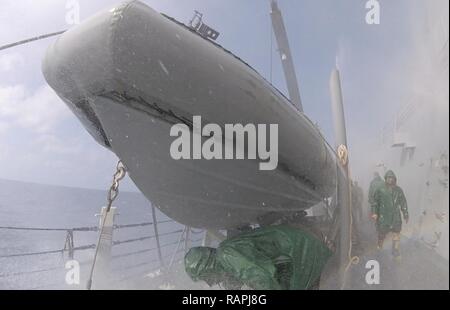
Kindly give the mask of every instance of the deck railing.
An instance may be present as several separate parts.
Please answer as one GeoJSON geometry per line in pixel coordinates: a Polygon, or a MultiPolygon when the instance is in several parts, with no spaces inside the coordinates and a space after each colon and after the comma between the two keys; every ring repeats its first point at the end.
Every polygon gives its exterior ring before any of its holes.
{"type": "MultiPolygon", "coordinates": [[[[148,253],[157,252],[156,258],[137,263],[132,260],[128,263],[123,261],[119,268],[111,268],[111,272],[121,272],[140,268],[140,272],[134,275],[126,275],[118,280],[125,281],[140,277],[152,271],[158,270],[162,273],[169,271],[175,263],[181,261],[183,256],[179,257],[179,253],[186,253],[190,246],[197,244],[203,240],[204,231],[198,230],[194,230],[189,227],[180,225],[180,228],[161,233],[158,232],[157,225],[168,223],[179,224],[172,220],[167,220],[157,221],[155,216],[155,222],[148,222],[124,224],[113,224],[113,231],[136,228],[154,226],[153,234],[146,234],[137,236],[132,238],[112,240],[111,245],[111,249],[119,247],[128,244],[134,244],[133,249],[117,254],[112,254],[110,258],[111,263],[119,259],[132,258],[136,258],[148,253]],[[160,242],[160,238],[174,235],[178,237],[176,242],[160,242]],[[157,240],[155,247],[144,247],[142,242],[153,239],[157,240]],[[172,247],[175,248],[168,254],[162,255],[162,250],[172,247]]],[[[7,278],[21,277],[60,270],[61,271],[65,270],[65,262],[77,259],[77,253],[82,252],[95,250],[97,244],[75,244],[75,234],[82,233],[99,233],[99,227],[48,228],[5,226],[0,226],[0,230],[23,231],[35,232],[39,231],[54,232],[65,232],[65,241],[63,247],[49,250],[11,253],[0,255],[0,259],[14,259],[22,257],[30,257],[47,256],[60,254],[64,263],[49,267],[39,269],[0,273],[0,283],[7,278]]],[[[63,283],[47,284],[42,283],[42,286],[28,287],[20,287],[26,289],[37,289],[55,286],[63,286],[63,283]]],[[[91,259],[79,263],[80,266],[90,265],[93,261],[91,259]]]]}

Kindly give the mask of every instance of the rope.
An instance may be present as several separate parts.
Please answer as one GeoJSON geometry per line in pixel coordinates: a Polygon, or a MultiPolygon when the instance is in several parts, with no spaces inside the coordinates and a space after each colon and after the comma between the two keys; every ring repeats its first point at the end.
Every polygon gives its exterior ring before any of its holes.
{"type": "MultiPolygon", "coordinates": [[[[347,277],[348,272],[351,266],[359,264],[360,258],[357,256],[352,256],[352,249],[353,245],[352,241],[353,231],[353,215],[352,211],[351,182],[349,176],[347,185],[350,190],[349,195],[349,205],[350,213],[349,211],[350,219],[350,224],[349,222],[350,227],[349,231],[350,231],[349,245],[348,256],[348,263],[345,268],[343,274],[343,280],[341,290],[345,288],[347,277]]],[[[348,170],[348,151],[345,146],[341,145],[338,149],[338,156],[341,163],[343,167],[344,167],[348,170]]]]}
{"type": "Polygon", "coordinates": [[[8,44],[1,46],[0,47],[0,51],[3,50],[4,50],[17,46],[25,44],[31,42],[59,35],[67,31],[68,30],[64,30],[62,31],[56,32],[42,35],[35,37],[8,44]]]}

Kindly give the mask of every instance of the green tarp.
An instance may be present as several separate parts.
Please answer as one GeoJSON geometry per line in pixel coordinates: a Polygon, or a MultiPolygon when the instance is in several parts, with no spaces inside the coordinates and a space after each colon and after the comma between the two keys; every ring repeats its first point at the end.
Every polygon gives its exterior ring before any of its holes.
{"type": "Polygon", "coordinates": [[[195,281],[202,280],[211,285],[221,283],[227,288],[235,289],[239,288],[244,284],[251,288],[259,290],[274,289],[272,290],[287,289],[297,290],[309,289],[317,285],[324,266],[332,254],[322,241],[310,233],[300,229],[286,226],[272,226],[248,232],[222,242],[217,249],[202,247],[193,248],[185,255],[185,266],[187,274],[195,281]]]}

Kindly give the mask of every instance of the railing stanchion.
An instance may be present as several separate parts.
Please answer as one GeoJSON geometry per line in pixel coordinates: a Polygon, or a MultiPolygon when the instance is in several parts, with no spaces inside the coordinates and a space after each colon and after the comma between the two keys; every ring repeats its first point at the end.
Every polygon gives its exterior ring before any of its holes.
{"type": "Polygon", "coordinates": [[[152,213],[153,223],[155,238],[157,246],[159,259],[160,263],[160,267],[163,269],[165,268],[163,259],[162,254],[160,243],[158,230],[157,225],[157,219],[156,215],[155,208],[152,203],[152,213]]]}
{"type": "Polygon", "coordinates": [[[187,226],[185,227],[186,231],[185,240],[184,249],[185,255],[188,252],[189,248],[189,237],[191,228],[187,226]]]}
{"type": "Polygon", "coordinates": [[[69,243],[69,256],[70,260],[73,260],[74,258],[74,242],[73,231],[71,230],[68,231],[69,243]]]}
{"type": "Polygon", "coordinates": [[[185,234],[187,228],[185,225],[185,227],[181,233],[180,237],[177,243],[177,246],[173,254],[169,265],[168,270],[172,267],[175,257],[180,247],[180,245],[183,239],[182,239],[185,234]]]}
{"type": "Polygon", "coordinates": [[[99,231],[98,254],[98,276],[99,287],[106,287],[109,281],[111,256],[113,242],[113,238],[114,216],[116,212],[116,207],[111,207],[109,212],[107,211],[107,207],[103,207],[101,211],[99,231]],[[103,224],[103,230],[101,228],[103,224]]]}
{"type": "Polygon", "coordinates": [[[68,256],[70,260],[73,260],[74,258],[74,244],[73,231],[72,229],[68,229],[66,233],[66,238],[63,251],[63,255],[64,255],[64,251],[68,250],[68,256]]]}

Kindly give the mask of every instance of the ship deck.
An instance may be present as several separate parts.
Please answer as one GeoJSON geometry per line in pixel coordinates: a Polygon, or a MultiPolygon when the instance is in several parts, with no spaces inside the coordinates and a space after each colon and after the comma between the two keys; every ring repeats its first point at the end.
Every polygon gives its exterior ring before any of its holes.
{"type": "MultiPolygon", "coordinates": [[[[360,260],[358,264],[351,267],[348,271],[345,289],[350,290],[449,290],[449,264],[447,260],[421,242],[404,237],[401,243],[402,260],[398,262],[391,257],[391,242],[387,239],[383,250],[377,250],[376,245],[376,237],[373,223],[365,223],[362,228],[359,255],[360,260]],[[366,263],[372,260],[378,261],[380,268],[380,284],[366,284],[366,274],[371,270],[366,267],[366,263]]],[[[198,290],[221,289],[218,287],[209,287],[204,283],[195,283],[190,280],[184,271],[183,264],[179,262],[170,273],[157,277],[144,277],[124,284],[127,288],[154,289],[198,290]]],[[[322,274],[321,290],[335,290],[341,288],[337,277],[338,273],[335,268],[331,267],[322,274]]]]}

